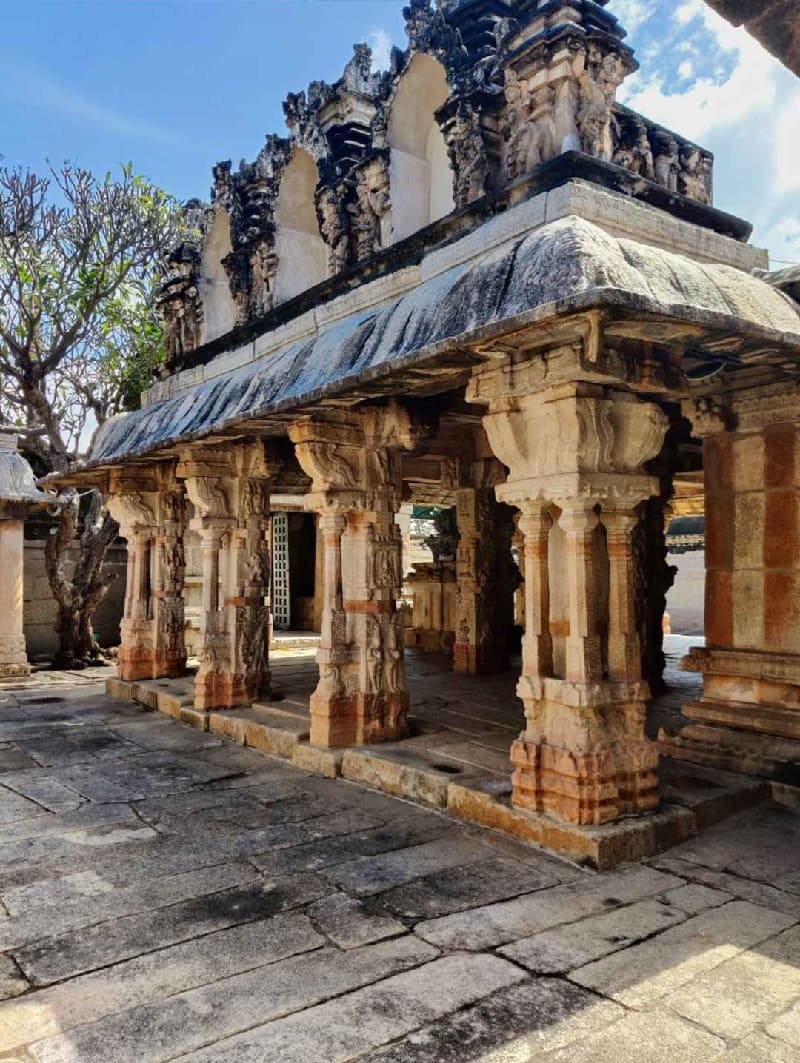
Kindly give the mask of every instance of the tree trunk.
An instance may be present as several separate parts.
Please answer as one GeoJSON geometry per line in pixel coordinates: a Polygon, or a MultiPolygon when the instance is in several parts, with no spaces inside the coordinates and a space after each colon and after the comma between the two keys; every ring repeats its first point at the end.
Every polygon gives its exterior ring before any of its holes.
{"type": "Polygon", "coordinates": [[[57,527],[52,530],[46,549],[46,564],[49,583],[58,607],[57,632],[59,639],[59,649],[53,663],[56,668],[84,667],[96,654],[92,626],[93,616],[116,577],[102,572],[106,552],[118,535],[118,526],[109,515],[99,492],[92,491],[90,497],[82,534],[77,541],[78,551],[71,577],[66,573],[67,550],[75,540],[78,526],[80,501],[77,495],[62,509],[57,527]]]}

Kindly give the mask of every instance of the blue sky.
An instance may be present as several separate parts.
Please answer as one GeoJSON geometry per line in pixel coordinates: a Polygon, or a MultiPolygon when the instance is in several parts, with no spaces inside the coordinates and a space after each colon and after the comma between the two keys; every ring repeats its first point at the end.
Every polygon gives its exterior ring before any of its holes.
{"type": "MultiPolygon", "coordinates": [[[[9,163],[41,168],[45,159],[70,159],[102,172],[125,160],[179,198],[208,195],[212,163],[221,159],[255,158],[266,133],[283,130],[282,99],[317,77],[334,81],[349,58],[354,41],[370,40],[380,61],[386,59],[390,42],[404,44],[402,0],[0,0],[3,40],[0,46],[0,151],[9,163]]],[[[624,86],[624,101],[716,151],[717,205],[755,221],[757,242],[769,247],[775,259],[800,263],[800,83],[742,31],[733,30],[699,0],[611,0],[611,7],[627,25],[643,69],[624,86]]]]}

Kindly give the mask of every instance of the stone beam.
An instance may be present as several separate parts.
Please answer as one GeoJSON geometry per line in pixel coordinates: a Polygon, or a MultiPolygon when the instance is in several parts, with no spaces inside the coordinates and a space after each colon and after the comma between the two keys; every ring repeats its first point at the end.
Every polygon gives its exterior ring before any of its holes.
{"type": "Polygon", "coordinates": [[[772,54],[794,73],[800,76],[800,12],[796,0],[705,0],[711,7],[735,26],[742,26],[772,54]]]}

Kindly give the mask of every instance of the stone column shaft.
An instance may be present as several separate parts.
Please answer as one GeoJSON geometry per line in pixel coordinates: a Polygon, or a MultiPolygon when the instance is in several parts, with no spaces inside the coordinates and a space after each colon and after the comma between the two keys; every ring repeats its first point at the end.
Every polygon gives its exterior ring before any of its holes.
{"type": "Polygon", "coordinates": [[[566,534],[568,563],[566,572],[568,589],[570,632],[567,638],[566,661],[566,681],[581,683],[594,682],[603,679],[603,654],[598,622],[599,591],[595,535],[599,520],[592,501],[581,500],[575,501],[558,501],[562,511],[558,522],[566,534]]]}
{"type": "Polygon", "coordinates": [[[523,678],[528,677],[538,683],[542,677],[553,675],[553,647],[550,629],[550,600],[548,559],[549,547],[549,535],[552,524],[545,505],[541,503],[529,503],[523,506],[518,528],[524,537],[523,553],[524,561],[525,616],[526,620],[523,641],[523,678]]]}
{"type": "Polygon", "coordinates": [[[457,491],[457,513],[460,538],[457,549],[456,575],[458,584],[456,638],[454,649],[454,670],[466,674],[490,674],[506,671],[509,662],[508,647],[513,619],[513,597],[516,581],[512,578],[511,539],[514,531],[512,519],[505,520],[492,488],[467,488],[457,491]]]}
{"type": "Polygon", "coordinates": [[[155,670],[158,677],[177,678],[185,674],[187,656],[185,638],[185,610],[184,601],[186,564],[184,539],[185,529],[185,508],[183,496],[176,491],[162,498],[163,520],[154,546],[153,567],[153,602],[155,617],[155,670]]]}
{"type": "Polygon", "coordinates": [[[127,542],[128,549],[126,598],[124,615],[121,625],[121,643],[118,660],[119,675],[122,680],[130,682],[158,678],[155,649],[156,638],[152,601],[153,586],[151,566],[152,544],[158,534],[158,521],[159,501],[157,492],[153,490],[144,491],[122,484],[119,492],[112,492],[108,502],[109,510],[120,526],[120,534],[127,542]]]}
{"type": "Polygon", "coordinates": [[[642,678],[642,654],[636,614],[634,560],[634,533],[640,520],[634,510],[603,509],[602,521],[606,529],[609,560],[609,614],[608,671],[610,679],[623,682],[636,682],[642,678]]]}
{"type": "Polygon", "coordinates": [[[202,710],[225,706],[230,674],[230,649],[225,624],[225,615],[221,608],[220,587],[222,548],[223,539],[228,533],[228,529],[224,525],[207,527],[200,530],[202,557],[203,561],[200,628],[200,665],[195,682],[195,708],[202,710]]]}
{"type": "Polygon", "coordinates": [[[0,520],[0,679],[14,678],[27,676],[31,670],[27,660],[24,627],[23,605],[24,597],[24,526],[21,520],[0,520]]]}

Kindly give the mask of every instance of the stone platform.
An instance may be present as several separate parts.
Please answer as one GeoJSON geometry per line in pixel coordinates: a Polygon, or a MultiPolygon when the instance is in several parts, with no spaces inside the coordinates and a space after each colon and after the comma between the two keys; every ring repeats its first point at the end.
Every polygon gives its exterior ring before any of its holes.
{"type": "MultiPolygon", "coordinates": [[[[512,808],[509,750],[524,724],[522,708],[515,694],[516,672],[477,678],[453,674],[447,659],[411,650],[407,655],[412,707],[410,738],[400,742],[337,750],[320,749],[310,744],[309,700],[318,679],[312,650],[288,649],[271,656],[275,699],[249,708],[206,713],[194,709],[192,678],[134,683],[109,680],[107,690],[118,697],[133,700],[190,725],[293,763],[298,768],[331,778],[339,777],[436,809],[538,845],[601,871],[664,851],[731,814],[767,800],[771,794],[769,784],[664,758],[661,767],[661,805],[657,811],[599,827],[580,827],[562,823],[546,815],[512,808]]],[[[655,736],[662,725],[678,726],[681,703],[696,692],[699,679],[677,671],[678,660],[690,641],[674,638],[668,643],[670,692],[651,704],[649,729],[655,736]]]]}

